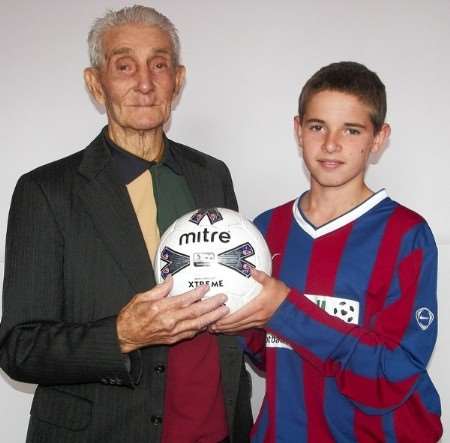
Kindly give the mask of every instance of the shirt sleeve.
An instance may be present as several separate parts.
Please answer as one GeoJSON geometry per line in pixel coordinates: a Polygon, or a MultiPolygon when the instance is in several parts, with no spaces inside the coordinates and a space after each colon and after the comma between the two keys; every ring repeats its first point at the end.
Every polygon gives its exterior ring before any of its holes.
{"type": "MultiPolygon", "coordinates": [[[[421,223],[408,233],[404,251],[396,265],[386,304],[363,325],[349,324],[327,313],[305,296],[294,289],[280,306],[268,324],[266,329],[287,343],[298,353],[317,367],[326,376],[334,377],[341,392],[366,414],[382,414],[401,405],[412,393],[419,378],[424,373],[436,340],[437,322],[436,282],[437,278],[437,250],[431,231],[426,223],[421,223]]],[[[377,298],[377,294],[367,294],[367,297],[377,298]]]]}

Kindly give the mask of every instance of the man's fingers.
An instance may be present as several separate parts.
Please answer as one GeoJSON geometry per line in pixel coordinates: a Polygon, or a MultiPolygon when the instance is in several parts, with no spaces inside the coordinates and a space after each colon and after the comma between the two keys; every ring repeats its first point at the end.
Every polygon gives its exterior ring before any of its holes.
{"type": "MultiPolygon", "coordinates": [[[[204,314],[214,310],[218,308],[224,304],[227,300],[226,294],[217,294],[207,298],[191,306],[189,309],[192,310],[192,314],[196,317],[198,317],[204,314]]],[[[228,309],[227,313],[229,313],[229,309],[228,309]]]]}
{"type": "Polygon", "coordinates": [[[173,278],[170,274],[163,282],[157,285],[150,290],[146,292],[139,294],[140,301],[156,301],[167,297],[171,290],[173,285],[173,278]]]}
{"type": "Polygon", "coordinates": [[[198,332],[207,328],[206,327],[215,322],[229,313],[229,308],[223,304],[226,302],[227,298],[224,294],[218,294],[209,298],[208,298],[176,312],[175,315],[178,327],[176,329],[175,333],[178,334],[187,331],[193,331],[198,332]]]}
{"type": "Polygon", "coordinates": [[[166,283],[168,279],[151,290],[145,293],[139,295],[140,299],[139,301],[150,301],[148,302],[163,300],[164,305],[164,309],[179,309],[184,308],[202,299],[209,288],[207,285],[202,285],[188,292],[178,295],[167,297],[168,294],[173,285],[173,281],[170,276],[170,281],[166,283]]]}
{"type": "Polygon", "coordinates": [[[202,299],[210,288],[206,285],[200,285],[200,286],[192,290],[182,294],[170,297],[166,301],[168,307],[175,309],[180,309],[185,308],[202,299]]]}
{"type": "MultiPolygon", "coordinates": [[[[204,299],[190,305],[173,311],[174,318],[176,322],[182,322],[185,320],[196,320],[201,316],[205,314],[215,310],[220,307],[226,302],[227,298],[224,294],[217,294],[217,295],[210,297],[204,299]]],[[[222,317],[230,312],[228,308],[225,314],[218,317],[217,319],[222,317]]],[[[197,329],[195,326],[192,328],[197,329]]]]}
{"type": "Polygon", "coordinates": [[[183,328],[190,330],[200,331],[206,328],[213,323],[214,323],[229,313],[229,308],[224,305],[219,305],[218,307],[190,320],[186,320],[186,321],[182,323],[183,328]]]}
{"type": "MultiPolygon", "coordinates": [[[[218,294],[214,296],[203,299],[202,298],[207,289],[204,288],[197,288],[193,291],[195,294],[187,293],[176,297],[183,298],[184,302],[179,300],[170,306],[174,323],[179,324],[182,329],[188,327],[182,322],[194,320],[194,322],[202,316],[223,306],[227,299],[227,297],[223,294],[218,294]]],[[[221,310],[221,315],[217,315],[213,321],[215,321],[229,313],[229,309],[227,307],[226,310],[221,310]]],[[[191,329],[196,330],[200,329],[194,324],[190,324],[191,329]]],[[[203,323],[201,327],[205,326],[203,323]]]]}
{"type": "Polygon", "coordinates": [[[229,313],[229,309],[226,305],[222,305],[215,309],[205,314],[204,314],[198,318],[199,325],[199,329],[203,329],[210,325],[229,313]]]}

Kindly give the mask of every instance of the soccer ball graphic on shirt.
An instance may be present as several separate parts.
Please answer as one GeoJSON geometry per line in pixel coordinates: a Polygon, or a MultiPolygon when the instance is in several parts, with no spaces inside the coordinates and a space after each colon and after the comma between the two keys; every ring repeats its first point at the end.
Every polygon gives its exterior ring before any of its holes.
{"type": "Polygon", "coordinates": [[[178,295],[204,284],[210,286],[206,298],[222,292],[228,296],[227,305],[232,313],[244,305],[259,293],[262,286],[251,277],[251,269],[255,268],[271,274],[271,256],[264,238],[255,225],[236,211],[223,208],[211,208],[192,211],[177,219],[163,234],[156,254],[154,268],[157,282],[161,283],[170,273],[173,277],[173,286],[170,295],[178,295]]]}

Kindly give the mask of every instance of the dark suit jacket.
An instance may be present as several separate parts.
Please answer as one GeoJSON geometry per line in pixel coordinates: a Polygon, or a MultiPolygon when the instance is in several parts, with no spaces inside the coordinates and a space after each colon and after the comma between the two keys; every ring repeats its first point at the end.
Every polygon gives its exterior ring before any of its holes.
{"type": "MultiPolygon", "coordinates": [[[[33,402],[27,442],[68,443],[159,442],[163,418],[165,367],[167,360],[167,346],[153,346],[131,353],[132,370],[128,372],[118,345],[116,330],[116,315],[135,293],[144,292],[155,285],[153,271],[135,213],[125,187],[119,183],[112,165],[110,152],[100,135],[85,149],[71,156],[39,168],[21,177],[14,192],[8,222],[3,300],[3,317],[0,332],[0,365],[8,375],[17,380],[39,384],[33,402]]],[[[198,207],[220,206],[236,209],[237,205],[230,175],[224,163],[188,147],[169,141],[168,145],[185,176],[198,207]]],[[[219,336],[222,381],[232,442],[247,442],[251,423],[249,378],[244,366],[240,349],[234,337],[219,336]]]]}

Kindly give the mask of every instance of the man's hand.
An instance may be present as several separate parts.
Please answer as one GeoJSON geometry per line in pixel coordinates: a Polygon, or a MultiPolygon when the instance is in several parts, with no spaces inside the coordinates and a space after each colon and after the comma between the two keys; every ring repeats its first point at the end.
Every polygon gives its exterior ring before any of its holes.
{"type": "Polygon", "coordinates": [[[205,284],[178,296],[167,297],[172,285],[172,278],[168,277],[163,283],[144,293],[137,294],[120,312],[117,319],[117,333],[122,353],[127,353],[140,348],[151,345],[173,344],[184,339],[191,338],[230,312],[228,308],[223,305],[226,300],[226,295],[220,294],[201,301],[208,288],[205,284]]]}
{"type": "Polygon", "coordinates": [[[212,332],[231,333],[238,332],[246,329],[265,326],[279,306],[287,296],[289,292],[289,288],[282,282],[270,277],[262,271],[252,270],[252,277],[263,286],[259,294],[247,304],[233,314],[229,315],[213,324],[209,328],[212,332]]]}

